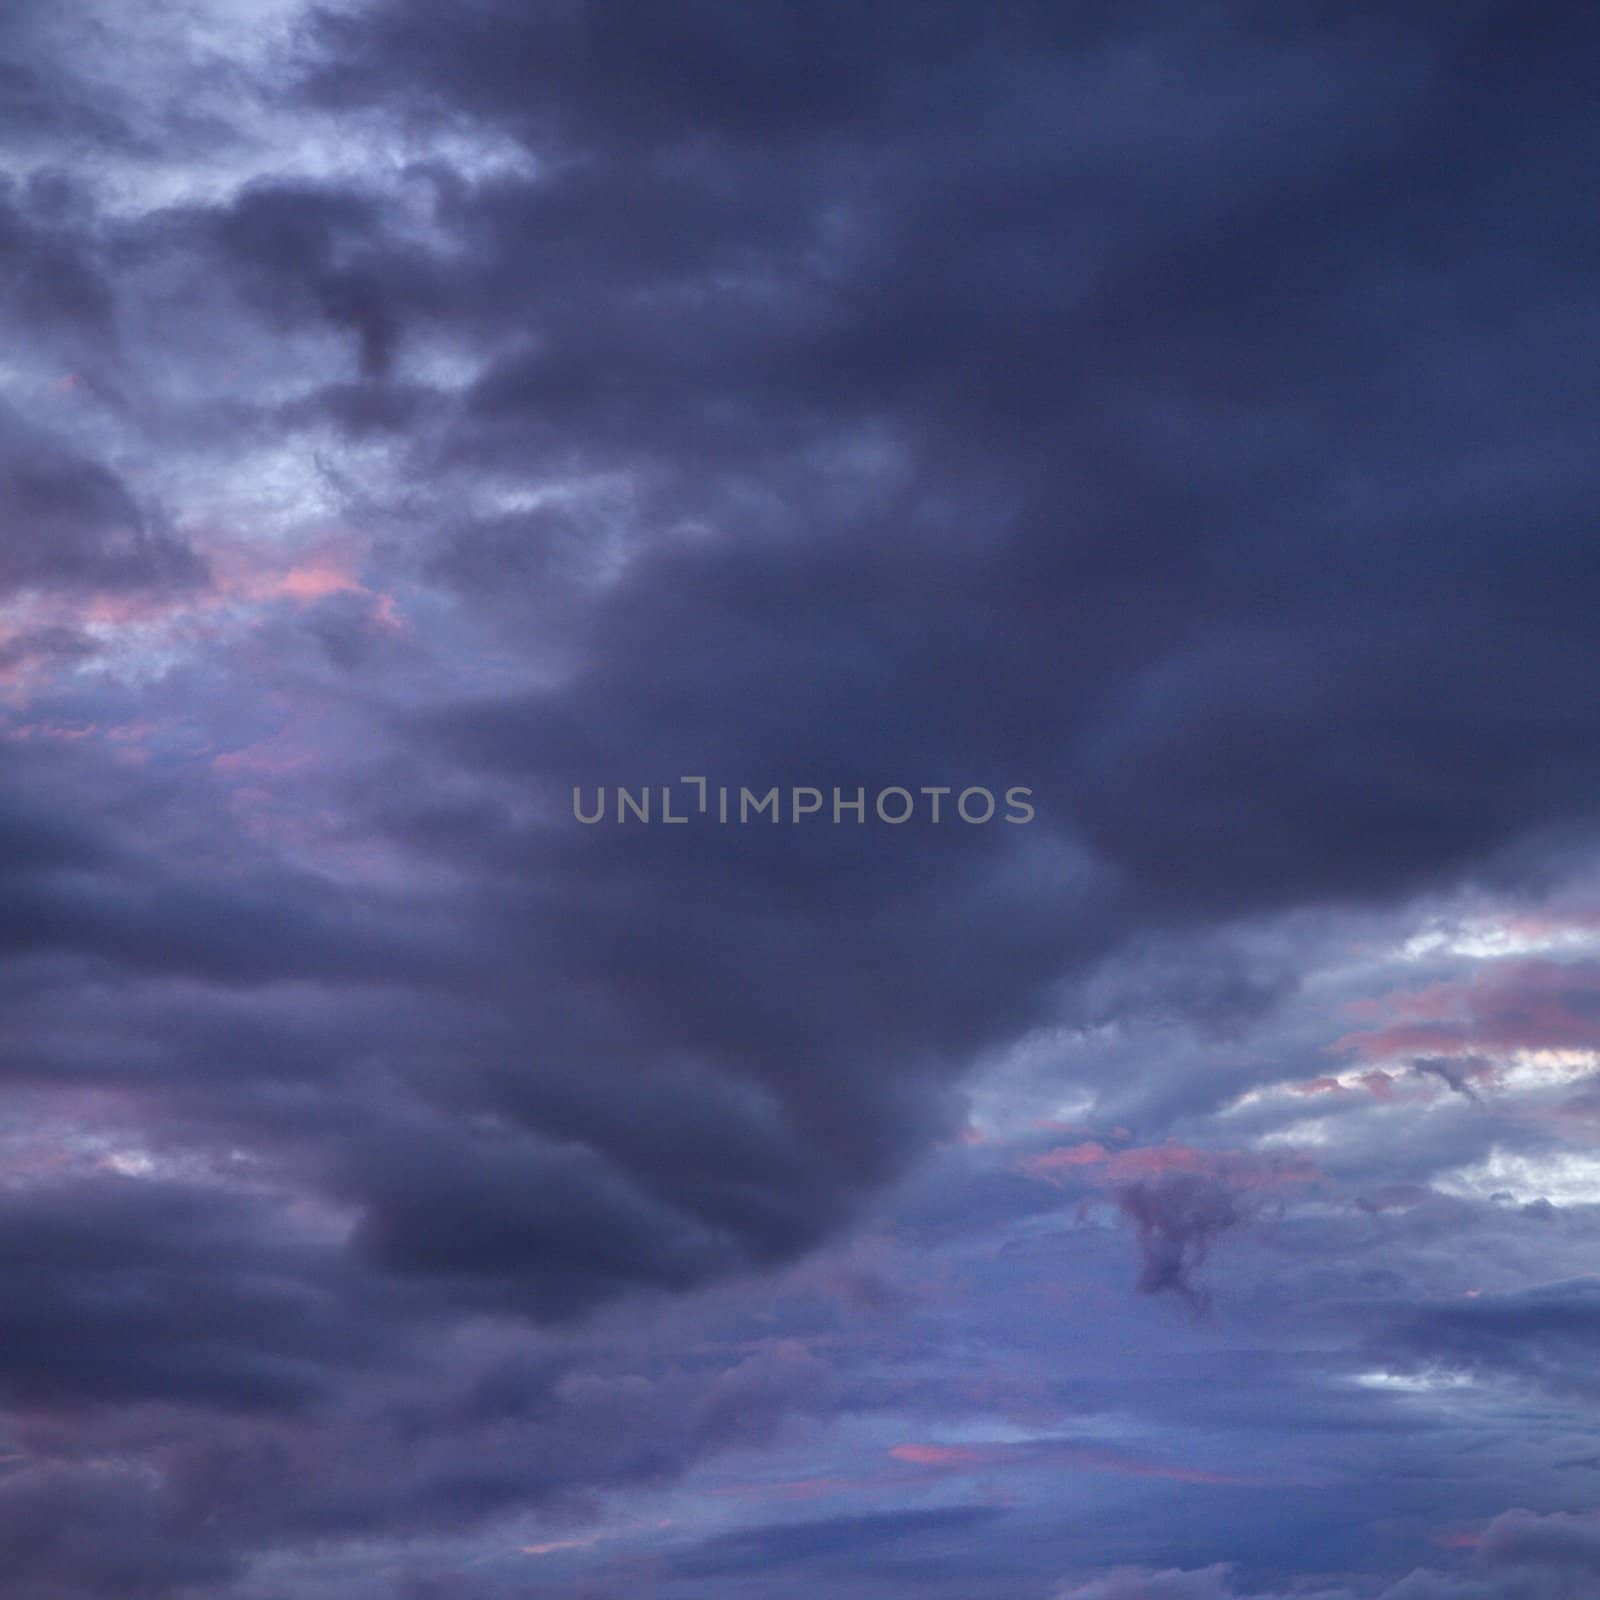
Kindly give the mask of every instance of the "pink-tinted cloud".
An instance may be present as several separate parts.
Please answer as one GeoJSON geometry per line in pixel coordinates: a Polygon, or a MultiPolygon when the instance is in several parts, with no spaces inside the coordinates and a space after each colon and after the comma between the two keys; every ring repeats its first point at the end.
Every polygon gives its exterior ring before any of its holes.
{"type": "Polygon", "coordinates": [[[1354,1053],[1366,1060],[1384,1060],[1411,1054],[1445,1055],[1477,1052],[1552,1049],[1600,1049],[1600,967],[1594,963],[1532,959],[1497,963],[1466,978],[1352,1003],[1349,1014],[1374,1025],[1342,1035],[1331,1048],[1354,1053]]]}
{"type": "Polygon", "coordinates": [[[1327,1076],[1320,1076],[1309,1080],[1289,1085],[1289,1092],[1304,1096],[1323,1094],[1341,1094],[1349,1092],[1347,1088],[1335,1078],[1327,1076]]]}
{"type": "Polygon", "coordinates": [[[366,593],[366,588],[356,580],[348,569],[329,562],[315,563],[293,566],[266,592],[271,595],[279,595],[307,605],[336,593],[366,593]]]}
{"type": "Polygon", "coordinates": [[[1071,1470],[1117,1476],[1219,1486],[1241,1486],[1262,1481],[1189,1464],[1160,1462],[1103,1448],[1056,1440],[958,1443],[906,1443],[893,1447],[888,1454],[895,1461],[936,1472],[956,1474],[1000,1470],[1071,1470]]]}
{"type": "Polygon", "coordinates": [[[1048,1178],[1059,1172],[1098,1165],[1110,1160],[1110,1153],[1103,1144],[1092,1142],[1073,1146],[1060,1147],[1037,1155],[1021,1158],[1018,1164],[1023,1170],[1035,1176],[1048,1178]]]}

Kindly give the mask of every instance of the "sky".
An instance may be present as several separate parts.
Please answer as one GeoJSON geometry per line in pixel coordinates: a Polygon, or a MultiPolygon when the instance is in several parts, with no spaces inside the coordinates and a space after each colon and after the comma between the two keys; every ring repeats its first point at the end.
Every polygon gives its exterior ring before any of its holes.
{"type": "Polygon", "coordinates": [[[3,1600],[1579,1600],[1600,1592],[1600,540],[1598,11],[1574,4],[1340,0],[6,0],[0,24],[0,1585],[3,1600]]]}

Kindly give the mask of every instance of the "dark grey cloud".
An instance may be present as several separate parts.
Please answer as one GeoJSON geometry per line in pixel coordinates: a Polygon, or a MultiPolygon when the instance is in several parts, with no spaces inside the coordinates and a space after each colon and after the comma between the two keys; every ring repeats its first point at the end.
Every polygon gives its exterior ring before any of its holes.
{"type": "Polygon", "coordinates": [[[0,561],[0,590],[65,589],[118,592],[189,589],[205,580],[205,566],[182,537],[163,525],[156,511],[141,506],[115,472],[7,414],[0,414],[0,510],[9,532],[0,561]]]}
{"type": "Polygon", "coordinates": [[[1204,1293],[1195,1282],[1194,1272],[1204,1261],[1216,1239],[1242,1222],[1244,1213],[1235,1191],[1222,1180],[1199,1174],[1175,1173],[1125,1186],[1118,1194],[1118,1205],[1137,1231],[1142,1258],[1138,1285],[1142,1293],[1177,1292],[1197,1313],[1205,1307],[1204,1293]]]}
{"type": "Polygon", "coordinates": [[[212,1191],[111,1178],[6,1198],[0,1276],[6,1283],[3,1335],[8,1353],[3,1381],[6,1402],[27,1409],[56,1402],[160,1399],[218,1403],[229,1408],[295,1408],[313,1395],[341,1369],[371,1357],[382,1328],[371,1324],[358,1333],[328,1260],[309,1247],[270,1240],[271,1222],[212,1191]]]}
{"type": "Polygon", "coordinates": [[[0,31],[0,106],[0,125],[17,147],[39,147],[57,152],[76,144],[82,150],[104,141],[121,142],[128,134],[127,124],[109,108],[74,68],[72,46],[81,48],[93,31],[81,14],[75,19],[38,0],[22,0],[7,9],[0,31]]]}
{"type": "MultiPolygon", "coordinates": [[[[1011,757],[1037,771],[1064,816],[1152,909],[1185,916],[1321,897],[1378,895],[1451,877],[1529,835],[1582,817],[1592,739],[1554,740],[1543,730],[1584,715],[1571,652],[1590,575],[1575,529],[1588,493],[1582,420],[1549,329],[1585,314],[1575,272],[1583,244],[1560,201],[1508,190],[1487,137],[1464,120],[1490,38],[1546,62],[1551,41],[1488,6],[1453,21],[1430,10],[1391,30],[1354,16],[1358,54],[1332,20],[1303,12],[1271,29],[1247,13],[1235,44],[1252,67],[1327,65],[1324,98],[1274,113],[1328,138],[1306,166],[1285,171],[1223,143],[1190,159],[1191,187],[1174,215],[1161,165],[1140,163],[1116,205],[1099,206],[1083,132],[1029,76],[1007,102],[930,100],[953,59],[978,81],[1026,43],[1052,45],[1030,69],[1040,83],[1115,80],[1127,36],[1106,23],[1055,39],[1034,7],[919,28],[907,13],[883,6],[804,23],[853,90],[835,103],[815,82],[817,116],[850,140],[780,169],[709,101],[682,160],[653,154],[673,142],[679,78],[660,72],[661,101],[615,88],[642,63],[668,59],[653,29],[693,36],[700,24],[644,13],[603,29],[584,11],[483,9],[460,27],[409,7],[340,40],[371,96],[453,91],[475,115],[558,117],[569,100],[629,137],[543,179],[460,188],[443,212],[473,245],[458,316],[519,332],[444,426],[443,460],[502,469],[527,460],[633,473],[657,520],[691,517],[725,531],[727,548],[667,554],[616,599],[615,628],[587,642],[605,673],[576,686],[583,721],[633,749],[622,723],[643,694],[659,741],[694,746],[710,726],[729,750],[768,736],[743,684],[817,685],[770,714],[799,756],[812,736],[838,758],[890,720],[908,749],[1011,757]],[[1570,289],[1492,339],[1437,311],[1395,330],[1396,251],[1419,217],[1452,285],[1562,281],[1570,289]],[[921,492],[867,480],[867,512],[841,525],[825,474],[853,430],[879,427],[921,492]],[[784,487],[758,514],[804,531],[796,556],[733,532],[729,497],[757,478],[784,487]],[[976,170],[905,170],[914,153],[958,124],[976,170]],[[1502,263],[1475,254],[1461,215],[1490,222],[1526,209],[1502,263]],[[1407,373],[1465,361],[1477,370],[1470,390],[1416,394],[1407,373]],[[1545,464],[1518,465],[1529,417],[1503,404],[1513,388],[1539,413],[1545,464]],[[763,598],[796,621],[770,658],[755,630],[763,598]],[[1427,466],[1391,456],[1385,405],[1426,451],[1427,466]],[[1404,112],[1374,135],[1367,113],[1386,94],[1404,112]],[[909,638],[884,625],[890,610],[921,619],[909,638]],[[1504,497],[1532,491],[1526,514],[1506,519],[1504,497]],[[1326,196],[1352,195],[1362,226],[1326,196]]],[[[548,577],[549,522],[464,523],[434,567],[474,593],[548,577]]],[[[724,42],[751,74],[750,103],[787,129],[780,105],[752,87],[794,41],[773,16],[724,42]]],[[[1530,136],[1567,166],[1570,99],[1554,96],[1530,136]]],[[[1134,125],[1098,136],[1143,151],[1191,148],[1177,129],[1134,125]]],[[[1186,60],[1192,36],[1154,27],[1144,42],[1186,60]]],[[[1192,93],[1198,118],[1223,89],[1200,69],[1192,93]]]]}
{"type": "Polygon", "coordinates": [[[374,381],[390,374],[404,314],[424,308],[429,285],[412,270],[405,242],[389,225],[383,205],[374,197],[336,187],[266,181],[247,186],[224,207],[163,217],[153,239],[138,239],[139,249],[185,247],[211,255],[250,308],[278,328],[318,318],[354,340],[359,376],[374,381]]]}
{"type": "Polygon", "coordinates": [[[1590,1352],[1600,1308],[1600,1280],[1575,1279],[1517,1293],[1489,1295],[1426,1308],[1398,1333],[1396,1347],[1420,1367],[1485,1377],[1518,1380],[1558,1393],[1586,1394],[1592,1391],[1590,1352]]]}
{"type": "Polygon", "coordinates": [[[45,169],[22,185],[9,177],[0,188],[0,299],[19,331],[41,328],[66,340],[67,347],[80,356],[95,342],[103,347],[116,336],[115,293],[96,244],[96,223],[92,203],[81,185],[62,169],[45,169]]]}
{"type": "Polygon", "coordinates": [[[9,674],[33,665],[78,662],[94,654],[94,646],[86,635],[72,628],[56,626],[46,626],[21,632],[0,648],[0,674],[9,674]]]}
{"type": "Polygon", "coordinates": [[[87,1464],[35,1474],[14,1474],[0,1482],[0,1527],[8,1552],[8,1583],[22,1600],[93,1600],[104,1594],[171,1593],[174,1587],[224,1582],[236,1574],[236,1563],[215,1535],[179,1515],[169,1495],[146,1477],[108,1466],[87,1464]]]}

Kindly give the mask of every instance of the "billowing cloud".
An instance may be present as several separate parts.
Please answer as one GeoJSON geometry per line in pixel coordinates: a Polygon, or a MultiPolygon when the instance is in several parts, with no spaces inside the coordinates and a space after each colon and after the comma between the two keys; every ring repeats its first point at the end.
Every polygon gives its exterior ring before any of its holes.
{"type": "Polygon", "coordinates": [[[1566,1596],[1587,1572],[1593,1452],[1539,1408],[1587,1402],[1600,1091],[1593,961],[1600,706],[1592,692],[1595,308],[1582,209],[1592,191],[1591,17],[1473,0],[1393,8],[831,4],[601,6],[503,0],[205,0],[79,13],[24,0],[0,18],[0,117],[16,155],[0,206],[0,1274],[0,1525],[23,1600],[723,1594],[1188,1600],[1566,1596]],[[652,822],[580,821],[573,794],[650,793],[652,822]],[[969,820],[962,796],[1027,788],[1031,818],[969,820]],[[784,796],[782,820],[720,820],[721,793],[784,796]],[[1210,1308],[1207,1319],[1152,1316],[1139,1290],[1210,1308]],[[914,814],[897,823],[871,797],[903,787],[914,814]]]}

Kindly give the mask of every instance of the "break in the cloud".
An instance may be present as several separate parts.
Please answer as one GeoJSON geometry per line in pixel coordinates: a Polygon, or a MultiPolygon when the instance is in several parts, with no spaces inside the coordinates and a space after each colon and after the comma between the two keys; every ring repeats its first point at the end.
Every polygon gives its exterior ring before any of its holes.
{"type": "Polygon", "coordinates": [[[1597,1084],[1594,604],[1593,20],[1578,7],[910,4],[163,0],[141,9],[16,3],[0,21],[0,879],[0,1512],[7,1590],[24,1600],[761,1595],[1559,1600],[1592,1581],[1597,1084]],[[570,795],[693,775],[713,785],[1032,789],[1032,822],[582,825],[570,795]]]}

